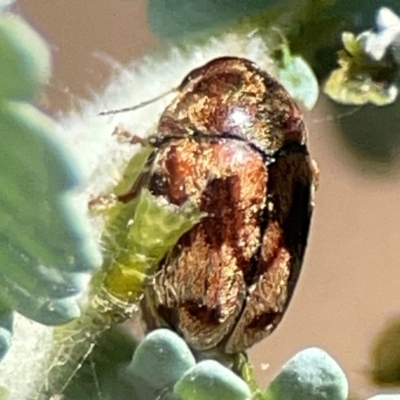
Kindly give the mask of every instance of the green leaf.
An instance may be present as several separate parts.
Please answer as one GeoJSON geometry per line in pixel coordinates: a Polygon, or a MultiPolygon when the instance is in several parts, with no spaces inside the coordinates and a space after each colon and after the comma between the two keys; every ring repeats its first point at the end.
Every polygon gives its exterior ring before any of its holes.
{"type": "Polygon", "coordinates": [[[127,371],[136,393],[137,399],[145,400],[158,398],[172,392],[174,385],[181,379],[185,372],[195,365],[195,360],[190,350],[184,341],[178,335],[171,331],[166,329],[159,329],[147,335],[137,348],[133,356],[132,361],[127,368],[127,371]]]}
{"type": "Polygon", "coordinates": [[[266,398],[270,400],[344,400],[348,397],[348,384],[344,373],[338,364],[327,353],[320,349],[316,348],[309,348],[299,353],[284,365],[279,375],[273,381],[266,391],[266,398]]]}
{"type": "Polygon", "coordinates": [[[186,372],[174,388],[174,393],[179,396],[182,400],[248,400],[251,396],[250,390],[246,383],[230,370],[224,367],[219,363],[213,360],[206,360],[199,363],[186,372]]]}
{"type": "Polygon", "coordinates": [[[2,189],[0,196],[0,300],[3,305],[13,308],[28,317],[46,324],[61,324],[79,316],[80,312],[76,299],[70,297],[79,293],[86,285],[88,278],[84,272],[90,271],[99,262],[99,255],[86,230],[79,210],[74,208],[70,192],[79,182],[79,177],[73,166],[72,162],[55,136],[56,125],[51,119],[27,103],[1,101],[0,106],[0,147],[3,153],[0,159],[0,182],[2,189]]]}
{"type": "Polygon", "coordinates": [[[42,297],[32,296],[24,290],[10,283],[5,283],[1,279],[0,284],[2,289],[0,293],[0,298],[2,302],[5,300],[13,305],[15,310],[33,320],[45,325],[53,326],[66,324],[66,323],[79,317],[81,312],[78,299],[74,297],[68,297],[54,300],[46,297],[42,297]]]}
{"type": "Polygon", "coordinates": [[[213,29],[216,27],[223,27],[237,20],[246,19],[252,16],[258,16],[261,12],[267,12],[270,8],[290,2],[287,0],[283,1],[273,0],[249,0],[245,1],[237,0],[186,0],[183,2],[179,0],[150,0],[149,5],[149,22],[153,31],[162,37],[176,39],[181,39],[186,36],[195,34],[205,30],[213,29]]]}
{"type": "Polygon", "coordinates": [[[16,100],[26,100],[31,98],[37,94],[40,87],[49,81],[51,67],[51,60],[50,53],[45,42],[36,31],[32,28],[20,17],[12,13],[0,12],[0,97],[4,97],[16,100]]]}
{"type": "Polygon", "coordinates": [[[318,82],[311,68],[303,58],[299,56],[293,56],[290,52],[289,46],[286,44],[281,45],[281,56],[276,67],[276,76],[279,81],[286,89],[289,93],[299,104],[303,105],[306,109],[311,110],[314,106],[318,98],[319,92],[319,87],[318,82]]]}

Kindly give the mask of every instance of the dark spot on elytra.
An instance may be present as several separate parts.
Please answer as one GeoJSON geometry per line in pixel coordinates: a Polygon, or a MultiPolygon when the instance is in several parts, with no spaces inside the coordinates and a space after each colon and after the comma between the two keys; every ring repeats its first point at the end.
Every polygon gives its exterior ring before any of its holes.
{"type": "Polygon", "coordinates": [[[186,171],[182,171],[181,165],[179,161],[178,150],[177,145],[170,143],[169,147],[165,151],[167,152],[164,158],[165,160],[165,167],[161,170],[165,173],[156,172],[158,171],[153,172],[150,183],[150,189],[153,194],[165,196],[169,202],[175,205],[181,206],[189,199],[184,187],[181,186],[186,171]]]}
{"type": "MultiPolygon", "coordinates": [[[[170,327],[177,328],[179,325],[179,321],[177,309],[173,308],[167,307],[161,304],[162,305],[158,305],[157,310],[157,315],[161,320],[166,322],[160,324],[158,321],[159,325],[163,326],[166,324],[170,327]]],[[[145,315],[145,320],[148,326],[148,324],[147,320],[149,316],[145,315]]],[[[151,327],[154,329],[156,326],[151,327]]]]}
{"type": "Polygon", "coordinates": [[[249,261],[244,258],[243,253],[243,249],[238,245],[239,237],[238,233],[242,230],[245,223],[243,211],[238,208],[240,192],[240,182],[238,176],[228,176],[221,178],[215,178],[209,181],[203,193],[201,200],[200,209],[208,214],[203,218],[200,229],[204,231],[206,243],[212,248],[218,251],[223,244],[231,248],[239,268],[245,272],[249,269],[249,261]]]}
{"type": "Polygon", "coordinates": [[[204,305],[200,305],[194,301],[189,301],[184,303],[182,307],[193,317],[198,320],[207,325],[217,325],[220,323],[221,313],[220,307],[218,306],[214,308],[210,308],[204,305]]]}
{"type": "Polygon", "coordinates": [[[311,173],[307,157],[308,152],[306,147],[295,142],[287,144],[282,148],[277,156],[278,162],[270,167],[270,179],[268,189],[269,192],[274,193],[273,200],[277,216],[280,220],[284,234],[284,241],[283,245],[291,251],[296,252],[301,258],[304,254],[298,254],[299,246],[304,251],[309,229],[309,223],[311,212],[310,200],[311,196],[311,173]],[[282,181],[283,174],[288,174],[289,179],[286,183],[282,181]]]}
{"type": "Polygon", "coordinates": [[[281,90],[281,85],[274,79],[273,79],[266,74],[264,73],[262,73],[264,80],[265,88],[270,92],[275,93],[281,90]]]}
{"type": "Polygon", "coordinates": [[[293,201],[283,227],[286,239],[286,244],[292,247],[299,243],[304,243],[307,239],[309,227],[310,203],[310,185],[307,185],[299,181],[294,183],[292,191],[292,198],[296,200],[293,201]]]}
{"type": "Polygon", "coordinates": [[[282,313],[280,312],[270,312],[261,315],[251,320],[251,321],[246,327],[247,329],[252,330],[262,330],[269,326],[269,325],[276,326],[281,319],[282,317],[282,313]]]}
{"type": "Polygon", "coordinates": [[[270,177],[268,185],[268,191],[274,194],[272,198],[274,205],[274,218],[279,222],[283,233],[281,245],[285,247],[291,256],[290,265],[290,273],[287,290],[289,302],[292,295],[300,273],[302,261],[306,247],[310,223],[310,219],[312,210],[311,202],[312,172],[310,168],[308,157],[308,150],[305,146],[295,142],[291,142],[286,144],[277,155],[277,162],[270,167],[270,177]],[[287,181],[282,179],[287,176],[287,181]]]}
{"type": "Polygon", "coordinates": [[[230,73],[223,72],[210,76],[208,79],[202,79],[195,88],[196,93],[202,92],[212,96],[216,96],[220,97],[229,95],[229,91],[236,92],[240,87],[242,82],[242,78],[241,74],[229,72],[230,73]]]}
{"type": "Polygon", "coordinates": [[[205,233],[207,242],[212,248],[219,249],[224,243],[234,248],[237,246],[238,236],[238,232],[244,224],[242,211],[237,208],[239,194],[240,192],[240,183],[237,176],[228,176],[223,178],[214,178],[209,181],[205,189],[201,198],[200,209],[208,214],[203,220],[202,226],[205,233]]]}

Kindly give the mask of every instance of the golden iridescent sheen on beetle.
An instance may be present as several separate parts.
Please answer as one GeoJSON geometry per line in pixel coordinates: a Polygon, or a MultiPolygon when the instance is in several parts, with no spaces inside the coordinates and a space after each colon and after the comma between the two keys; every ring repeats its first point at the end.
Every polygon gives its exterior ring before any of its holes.
{"type": "Polygon", "coordinates": [[[120,198],[126,201],[142,187],[147,187],[154,196],[161,196],[174,205],[181,205],[188,201],[194,203],[206,216],[181,238],[177,244],[160,263],[158,270],[146,292],[145,317],[151,327],[167,326],[181,334],[193,349],[202,351],[216,349],[230,354],[243,351],[270,334],[280,322],[290,301],[299,276],[306,246],[313,205],[313,198],[316,181],[316,168],[307,149],[307,133],[300,111],[285,89],[273,78],[252,62],[242,58],[225,57],[213,60],[188,74],[181,83],[176,97],[161,115],[156,134],[150,140],[154,148],[145,168],[130,192],[120,198]]]}

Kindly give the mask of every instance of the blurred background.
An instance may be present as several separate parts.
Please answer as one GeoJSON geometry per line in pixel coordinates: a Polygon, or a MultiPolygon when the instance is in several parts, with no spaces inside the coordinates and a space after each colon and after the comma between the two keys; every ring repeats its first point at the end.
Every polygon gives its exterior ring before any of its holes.
{"type": "MultiPolygon", "coordinates": [[[[400,345],[394,339],[400,337],[399,321],[400,315],[400,181],[399,166],[400,124],[397,104],[383,108],[371,106],[356,108],[336,106],[321,93],[316,109],[305,115],[310,133],[310,150],[320,168],[320,182],[306,257],[301,278],[290,307],[282,323],[273,335],[249,351],[260,382],[263,386],[277,373],[284,362],[301,349],[312,346],[321,347],[333,356],[345,371],[350,382],[350,390],[358,397],[366,397],[382,391],[371,377],[371,372],[383,363],[396,363],[395,359],[387,361],[387,353],[391,356],[400,345]],[[390,348],[389,337],[395,341],[390,348]]],[[[54,73],[44,101],[46,109],[53,115],[67,111],[76,104],[77,99],[88,99],[106,85],[112,71],[112,61],[124,64],[139,58],[164,45],[162,29],[157,24],[149,25],[149,4],[144,1],[100,0],[19,0],[15,7],[50,43],[54,59],[54,73]]],[[[364,10],[360,4],[356,14],[351,8],[352,2],[347,2],[349,9],[337,17],[351,24],[356,32],[372,25],[374,12],[382,2],[373,2],[364,10]]],[[[332,41],[340,43],[340,31],[332,41]]]]}

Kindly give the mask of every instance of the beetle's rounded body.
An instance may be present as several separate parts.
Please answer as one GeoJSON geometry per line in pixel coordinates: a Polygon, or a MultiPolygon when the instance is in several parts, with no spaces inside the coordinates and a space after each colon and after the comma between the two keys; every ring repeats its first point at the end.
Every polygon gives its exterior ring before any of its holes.
{"type": "Polygon", "coordinates": [[[162,261],[151,285],[146,289],[158,325],[167,325],[181,333],[192,348],[203,351],[217,347],[228,353],[241,352],[272,332],[282,318],[293,292],[300,270],[306,245],[312,209],[312,196],[314,185],[314,169],[306,145],[306,130],[299,110],[284,88],[274,79],[251,62],[240,58],[227,57],[214,60],[190,73],[182,82],[177,96],[162,114],[154,142],[155,148],[137,185],[147,187],[155,196],[162,196],[170,203],[180,205],[191,200],[206,216],[180,239],[178,243],[162,261]]]}

